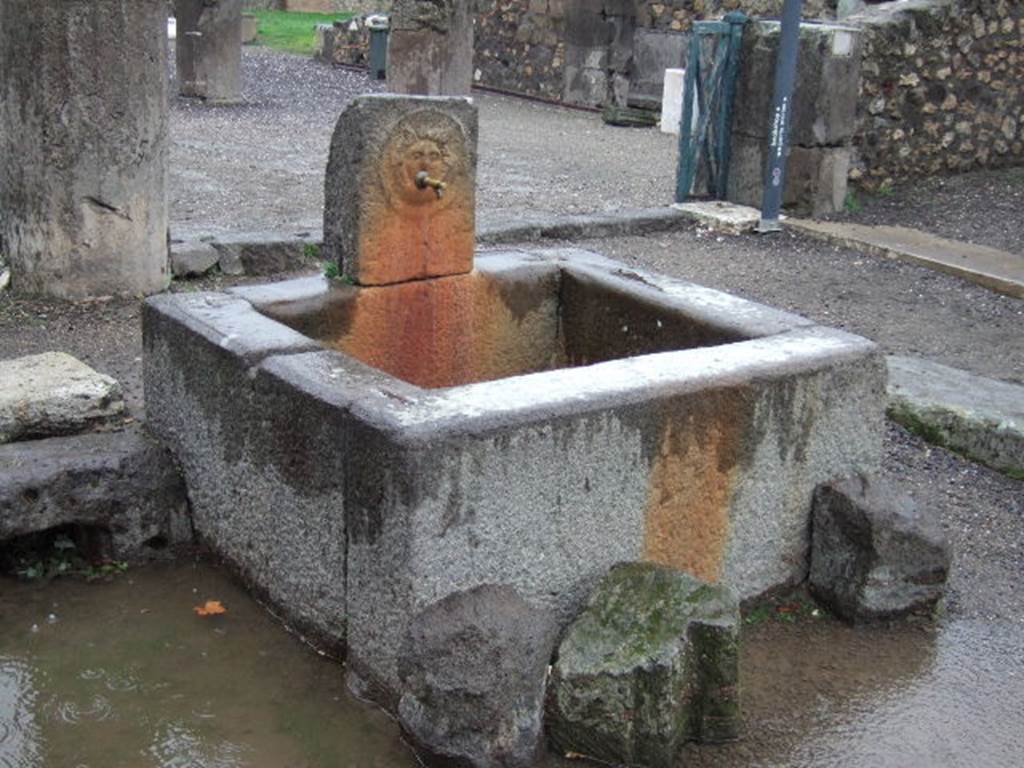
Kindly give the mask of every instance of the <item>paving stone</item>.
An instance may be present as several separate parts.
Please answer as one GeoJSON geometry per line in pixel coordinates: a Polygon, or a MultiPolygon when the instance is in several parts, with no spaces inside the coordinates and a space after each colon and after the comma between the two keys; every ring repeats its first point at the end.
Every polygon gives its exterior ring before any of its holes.
{"type": "Polygon", "coordinates": [[[887,359],[888,373],[889,417],[926,439],[949,448],[997,469],[1024,474],[1024,386],[981,377],[927,360],[890,355],[887,359]]]}
{"type": "Polygon", "coordinates": [[[174,545],[192,541],[185,486],[169,453],[136,427],[123,431],[50,438],[0,446],[0,540],[42,532],[58,526],[79,525],[99,527],[107,535],[97,555],[110,559],[129,560],[147,559],[174,545]]]}
{"type": "Polygon", "coordinates": [[[183,243],[175,243],[171,245],[170,252],[171,269],[175,277],[196,277],[204,274],[217,265],[219,258],[219,253],[215,247],[209,243],[188,241],[183,243]]]}
{"type": "Polygon", "coordinates": [[[99,373],[71,356],[61,352],[49,352],[0,362],[0,443],[18,440],[74,433],[115,420],[124,412],[124,404],[120,384],[110,377],[99,373]]]}
{"type": "Polygon", "coordinates": [[[694,220],[714,230],[731,234],[741,234],[755,230],[760,220],[760,211],[755,208],[719,200],[690,202],[671,206],[688,218],[694,220]]]}

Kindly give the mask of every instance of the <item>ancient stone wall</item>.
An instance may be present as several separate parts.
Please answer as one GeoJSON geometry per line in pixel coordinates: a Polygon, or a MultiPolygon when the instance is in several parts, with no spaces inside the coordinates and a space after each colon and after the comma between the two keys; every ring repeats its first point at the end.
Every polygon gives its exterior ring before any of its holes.
{"type": "MultiPolygon", "coordinates": [[[[861,95],[853,142],[854,156],[850,179],[870,189],[894,180],[938,172],[1024,163],[1024,4],[1018,0],[911,0],[873,4],[842,22],[863,27],[861,95]]],[[[697,20],[715,18],[737,8],[753,16],[777,16],[782,0],[476,0],[474,81],[480,85],[571,103],[599,105],[614,97],[617,46],[659,47],[669,59],[683,50],[681,39],[697,20]],[[587,16],[607,19],[603,29],[586,22],[587,16]],[[627,35],[618,19],[633,19],[627,35]]],[[[327,58],[338,63],[365,64],[365,33],[342,34],[327,58]]],[[[810,0],[804,4],[804,18],[830,18],[835,12],[836,0],[810,0]]],[[[645,97],[656,98],[657,83],[646,83],[645,97]]],[[[631,84],[630,98],[641,95],[635,81],[631,84]]]]}
{"type": "Polygon", "coordinates": [[[867,188],[876,188],[893,180],[942,172],[1024,163],[1024,4],[1016,0],[912,0],[908,3],[886,3],[845,20],[862,25],[863,54],[861,92],[854,145],[856,152],[851,178],[867,188]]]}
{"type": "MultiPolygon", "coordinates": [[[[587,102],[572,97],[580,84],[573,88],[574,71],[569,72],[569,93],[565,93],[567,59],[572,70],[573,48],[581,48],[589,70],[601,69],[605,63],[594,49],[599,42],[592,27],[578,18],[590,14],[607,18],[628,17],[635,19],[636,30],[669,33],[684,33],[690,30],[694,21],[720,17],[731,10],[741,10],[753,16],[778,16],[783,0],[478,0],[476,32],[476,66],[479,84],[541,97],[587,102]],[[581,34],[588,38],[581,41],[572,39],[581,34]]],[[[834,14],[835,0],[806,0],[803,12],[804,18],[829,18],[834,14]]],[[[614,42],[616,27],[604,43],[614,42]]]]}

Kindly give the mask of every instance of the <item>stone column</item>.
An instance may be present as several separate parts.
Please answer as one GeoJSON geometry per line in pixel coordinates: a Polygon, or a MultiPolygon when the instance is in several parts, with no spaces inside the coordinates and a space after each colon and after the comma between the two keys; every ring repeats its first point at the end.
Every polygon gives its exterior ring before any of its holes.
{"type": "Polygon", "coordinates": [[[168,285],[166,173],[167,139],[167,0],[1,0],[0,5],[0,248],[10,259],[14,291],[73,299],[99,295],[153,293],[168,285]]]}
{"type": "Polygon", "coordinates": [[[471,87],[473,68],[473,17],[470,7],[470,0],[395,0],[391,17],[391,28],[388,46],[387,79],[388,90],[394,93],[422,95],[468,95],[471,87]]]}
{"type": "Polygon", "coordinates": [[[241,99],[242,0],[175,0],[177,32],[175,52],[180,95],[203,98],[212,103],[223,104],[238,103],[241,99]]]}

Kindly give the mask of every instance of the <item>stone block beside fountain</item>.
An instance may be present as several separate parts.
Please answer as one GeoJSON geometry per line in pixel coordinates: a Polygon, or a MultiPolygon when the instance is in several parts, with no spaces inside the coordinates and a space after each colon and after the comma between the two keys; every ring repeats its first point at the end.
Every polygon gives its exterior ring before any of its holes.
{"type": "MultiPolygon", "coordinates": [[[[327,185],[350,183],[380,202],[372,239],[406,243],[392,253],[398,265],[372,261],[355,239],[335,252],[347,281],[313,277],[216,293],[161,296],[148,301],[144,313],[145,378],[148,424],[172,447],[186,474],[197,533],[301,628],[346,649],[352,685],[394,710],[407,686],[398,661],[418,619],[446,599],[488,585],[506,586],[566,627],[599,581],[616,562],[643,561],[672,567],[748,599],[807,577],[811,504],[816,485],[879,466],[883,428],[884,363],[874,343],[708,288],[628,268],[596,254],[569,248],[472,254],[472,240],[449,238],[439,261],[427,233],[472,223],[472,185],[459,180],[474,164],[475,118],[466,100],[376,96],[358,100],[351,108],[371,122],[356,133],[392,150],[366,153],[367,142],[333,141],[331,166],[356,170],[328,176],[327,185]],[[401,207],[418,209],[409,217],[394,215],[401,207]]],[[[328,243],[359,232],[324,221],[328,243]]]]}

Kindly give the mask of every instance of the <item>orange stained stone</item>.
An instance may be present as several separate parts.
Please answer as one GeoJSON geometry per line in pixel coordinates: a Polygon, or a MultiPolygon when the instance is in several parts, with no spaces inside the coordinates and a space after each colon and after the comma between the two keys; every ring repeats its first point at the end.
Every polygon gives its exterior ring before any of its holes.
{"type": "Polygon", "coordinates": [[[688,410],[667,419],[662,431],[659,450],[650,477],[645,526],[644,559],[675,568],[712,583],[721,579],[730,530],[729,509],[734,491],[741,435],[745,422],[744,409],[735,407],[734,397],[709,396],[708,403],[687,402],[684,407],[688,410]]]}
{"type": "Polygon", "coordinates": [[[494,281],[477,273],[360,289],[335,334],[333,345],[363,362],[416,385],[429,388],[446,387],[545,369],[561,360],[555,311],[545,313],[542,309],[518,315],[503,302],[494,281]]]}

